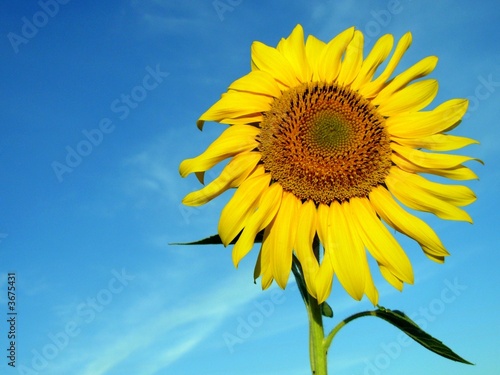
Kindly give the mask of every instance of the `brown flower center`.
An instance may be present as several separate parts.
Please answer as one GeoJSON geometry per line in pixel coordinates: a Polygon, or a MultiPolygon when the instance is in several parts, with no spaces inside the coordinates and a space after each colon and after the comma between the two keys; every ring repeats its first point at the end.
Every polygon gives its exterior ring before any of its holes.
{"type": "Polygon", "coordinates": [[[373,188],[384,182],[391,166],[391,152],[389,137],[384,125],[385,120],[371,103],[350,89],[331,84],[315,82],[303,84],[285,91],[280,98],[275,99],[269,111],[265,113],[261,125],[260,144],[259,148],[264,166],[271,175],[273,180],[281,184],[283,188],[303,200],[311,199],[316,203],[330,204],[333,200],[344,201],[354,197],[366,197],[373,188]]]}

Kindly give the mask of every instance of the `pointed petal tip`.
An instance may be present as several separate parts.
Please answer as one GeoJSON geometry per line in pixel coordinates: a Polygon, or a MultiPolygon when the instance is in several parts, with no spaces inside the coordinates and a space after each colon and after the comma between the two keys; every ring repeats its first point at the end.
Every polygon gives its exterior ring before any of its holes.
{"type": "Polygon", "coordinates": [[[412,35],[411,31],[409,31],[405,33],[402,38],[403,40],[403,38],[408,39],[408,43],[412,43],[412,35]]]}
{"type": "Polygon", "coordinates": [[[182,199],[182,204],[189,207],[194,207],[202,205],[198,203],[196,199],[193,198],[196,192],[191,192],[182,199]]]}
{"type": "Polygon", "coordinates": [[[186,159],[182,161],[179,166],[179,174],[184,178],[192,172],[189,172],[189,163],[190,163],[192,159],[186,159]]]}

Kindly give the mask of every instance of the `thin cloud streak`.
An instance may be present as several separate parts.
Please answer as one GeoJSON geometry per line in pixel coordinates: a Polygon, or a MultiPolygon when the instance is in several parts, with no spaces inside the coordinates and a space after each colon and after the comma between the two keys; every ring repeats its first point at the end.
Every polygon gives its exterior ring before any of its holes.
{"type": "MultiPolygon", "coordinates": [[[[176,307],[166,303],[164,287],[160,287],[152,293],[127,300],[127,309],[118,320],[115,311],[103,311],[102,320],[92,323],[93,333],[86,330],[87,336],[78,341],[78,346],[72,347],[60,361],[56,361],[50,369],[52,374],[65,374],[77,368],[84,368],[78,375],[103,375],[114,372],[119,366],[128,366],[137,358],[145,357],[138,370],[141,374],[152,374],[171,365],[194,349],[213,332],[230,315],[238,311],[240,306],[247,304],[261,293],[260,289],[235,273],[208,290],[195,296],[191,292],[190,304],[181,299],[176,307]],[[163,349],[160,344],[167,336],[172,341],[166,343],[163,349]],[[154,319],[144,321],[144,316],[154,316],[154,319]],[[106,342],[105,346],[95,344],[106,342]],[[127,330],[123,327],[134,327],[127,330]],[[155,351],[150,350],[155,345],[155,351]],[[80,353],[87,353],[84,357],[80,353]]],[[[178,288],[187,283],[180,279],[178,285],[170,285],[169,288],[178,288]]]]}

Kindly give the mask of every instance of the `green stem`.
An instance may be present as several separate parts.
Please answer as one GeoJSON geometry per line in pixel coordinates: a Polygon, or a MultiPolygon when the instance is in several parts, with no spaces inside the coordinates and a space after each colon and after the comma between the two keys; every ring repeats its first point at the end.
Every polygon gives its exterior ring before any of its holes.
{"type": "MultiPolygon", "coordinates": [[[[311,370],[313,375],[327,375],[327,353],[325,341],[321,306],[314,297],[308,293],[300,263],[294,255],[292,266],[292,270],[297,282],[300,291],[307,309],[309,324],[309,349],[311,370]]],[[[316,237],[313,243],[313,249],[318,260],[319,258],[319,241],[316,237]]]]}
{"type": "Polygon", "coordinates": [[[310,356],[312,375],[327,375],[327,351],[325,345],[323,323],[321,310],[321,306],[314,297],[308,295],[308,305],[307,307],[309,320],[310,350],[310,356]]]}

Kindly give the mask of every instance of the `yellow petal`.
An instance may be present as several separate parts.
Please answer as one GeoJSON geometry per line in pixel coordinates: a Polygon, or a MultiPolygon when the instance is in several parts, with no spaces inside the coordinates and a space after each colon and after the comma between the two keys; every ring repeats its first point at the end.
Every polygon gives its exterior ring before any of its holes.
{"type": "Polygon", "coordinates": [[[315,277],[319,269],[319,264],[313,251],[312,245],[316,232],[316,208],[314,202],[309,200],[299,206],[298,217],[298,222],[296,238],[294,247],[299,261],[301,265],[308,291],[313,297],[317,298],[315,281],[315,277]]]}
{"type": "Polygon", "coordinates": [[[224,245],[227,246],[246,225],[249,219],[255,211],[255,208],[263,192],[268,188],[271,177],[268,173],[266,173],[246,180],[242,183],[233,196],[222,211],[218,227],[218,232],[224,245]]]}
{"type": "Polygon", "coordinates": [[[323,49],[325,48],[326,44],[312,35],[309,35],[306,41],[305,48],[306,55],[311,71],[312,77],[312,81],[319,81],[318,70],[319,58],[322,54],[323,49]]]}
{"type": "Polygon", "coordinates": [[[323,50],[319,58],[317,68],[318,77],[320,81],[330,83],[336,79],[341,67],[341,58],[354,35],[354,27],[352,27],[339,34],[328,43],[323,50]]]}
{"type": "Polygon", "coordinates": [[[289,37],[281,41],[277,48],[290,63],[295,73],[296,78],[301,82],[308,82],[311,78],[311,71],[306,56],[304,40],[304,34],[302,26],[299,23],[293,30],[289,37]]]}
{"type": "Polygon", "coordinates": [[[365,283],[365,287],[364,292],[365,294],[373,305],[376,306],[378,303],[379,294],[377,290],[373,281],[369,267],[367,267],[365,271],[366,272],[365,283]]]}
{"type": "Polygon", "coordinates": [[[365,290],[367,261],[363,244],[358,235],[350,226],[343,206],[347,206],[350,204],[346,202],[341,204],[335,201],[330,206],[329,212],[331,225],[328,235],[332,266],[340,282],[346,290],[354,299],[359,300],[362,298],[365,290]]]}
{"type": "Polygon", "coordinates": [[[405,113],[418,111],[430,104],[437,94],[438,88],[438,84],[437,80],[431,79],[416,82],[395,93],[390,96],[380,104],[377,110],[382,116],[387,116],[387,117],[405,113]]]}
{"type": "Polygon", "coordinates": [[[372,101],[372,104],[377,105],[382,103],[387,100],[389,100],[392,95],[406,86],[410,82],[416,79],[427,75],[433,71],[438,61],[437,57],[433,56],[430,56],[423,59],[405,71],[399,74],[384,88],[380,92],[372,101]]]}
{"type": "Polygon", "coordinates": [[[413,283],[414,279],[411,263],[403,249],[377,216],[375,211],[369,200],[365,198],[354,198],[350,200],[353,213],[355,212],[356,227],[363,242],[372,256],[376,259],[378,263],[383,265],[394,275],[408,283],[413,283]]]}
{"type": "Polygon", "coordinates": [[[379,268],[383,277],[394,287],[400,291],[402,291],[403,287],[403,282],[399,279],[386,267],[382,264],[379,263],[379,268]]]}
{"type": "Polygon", "coordinates": [[[392,35],[387,34],[378,39],[377,41],[365,60],[362,63],[361,67],[357,76],[351,85],[351,89],[356,90],[361,90],[372,78],[374,74],[377,69],[383,62],[389,54],[392,48],[394,40],[392,35]]]}
{"type": "Polygon", "coordinates": [[[260,160],[260,154],[255,152],[249,152],[251,153],[238,154],[226,165],[220,175],[202,189],[189,194],[183,199],[182,203],[189,206],[200,206],[210,201],[228,189],[239,186],[248,176],[260,160]]]}
{"type": "Polygon", "coordinates": [[[263,95],[271,96],[276,98],[281,96],[281,92],[273,77],[268,73],[263,71],[257,70],[249,73],[233,82],[229,87],[229,89],[263,95]]]}
{"type": "MultiPolygon", "coordinates": [[[[378,292],[374,284],[367,260],[365,246],[359,234],[357,219],[357,213],[349,200],[349,202],[342,203],[340,206],[345,217],[348,230],[353,245],[352,249],[357,249],[356,255],[351,253],[348,248],[344,251],[349,251],[349,258],[355,258],[353,260],[358,269],[355,272],[352,268],[352,272],[364,275],[364,292],[373,304],[376,305],[378,301],[378,292]]],[[[358,280],[360,275],[356,275],[358,280]]]]}
{"type": "Polygon", "coordinates": [[[476,200],[476,197],[473,191],[468,187],[461,185],[448,185],[430,181],[419,175],[413,173],[409,173],[394,166],[391,170],[391,175],[396,177],[399,180],[406,182],[410,189],[418,189],[426,192],[437,198],[457,206],[465,206],[470,204],[476,200]]]}
{"type": "Polygon", "coordinates": [[[386,66],[383,72],[374,80],[360,87],[359,91],[363,96],[367,98],[371,98],[377,95],[380,90],[384,87],[392,74],[399,63],[402,57],[411,44],[412,40],[412,35],[408,32],[400,39],[396,47],[394,52],[386,66]]]}
{"type": "Polygon", "coordinates": [[[477,175],[473,171],[466,167],[462,165],[457,166],[452,168],[445,169],[431,168],[425,168],[417,165],[411,162],[407,159],[401,156],[396,153],[392,153],[391,160],[400,168],[408,172],[415,173],[427,173],[436,175],[455,180],[467,180],[478,179],[477,175]]]}
{"type": "Polygon", "coordinates": [[[280,87],[280,89],[284,89],[296,86],[301,82],[297,80],[292,66],[288,60],[276,49],[268,46],[260,42],[257,41],[252,44],[252,62],[258,69],[268,73],[273,77],[274,77],[277,83],[280,87]]]}
{"type": "Polygon", "coordinates": [[[355,78],[360,70],[363,59],[363,34],[359,30],[355,30],[353,38],[347,47],[344,58],[343,58],[339,74],[337,78],[337,82],[341,85],[346,86],[352,83],[355,78]]]}
{"type": "Polygon", "coordinates": [[[204,121],[218,121],[229,118],[237,118],[254,114],[259,114],[269,110],[271,104],[274,99],[270,96],[266,95],[258,95],[253,93],[233,90],[223,95],[219,101],[218,101],[204,113],[199,117],[198,126],[204,121]]]}
{"type": "Polygon", "coordinates": [[[271,225],[269,236],[266,241],[268,242],[271,249],[270,258],[272,270],[274,278],[279,286],[284,289],[287,283],[291,269],[293,248],[295,242],[295,238],[297,227],[297,213],[300,202],[293,194],[285,191],[283,195],[280,208],[276,216],[271,225]]]}
{"type": "Polygon", "coordinates": [[[262,262],[261,258],[262,250],[262,245],[261,243],[261,248],[259,251],[256,263],[254,269],[254,282],[261,276],[262,272],[262,262]]]}
{"type": "Polygon", "coordinates": [[[228,128],[201,154],[194,158],[185,160],[180,164],[179,171],[182,177],[186,177],[189,173],[206,171],[223,160],[237,154],[252,150],[259,145],[255,138],[260,133],[260,129],[253,126],[243,125],[235,125],[228,128]]]}
{"type": "Polygon", "coordinates": [[[400,114],[397,116],[386,118],[386,125],[390,134],[397,137],[404,138],[416,138],[423,137],[447,131],[456,126],[467,110],[468,102],[466,99],[454,99],[443,103],[431,111],[423,111],[405,114],[400,114]]]}
{"type": "Polygon", "coordinates": [[[445,256],[449,255],[439,238],[431,228],[422,220],[404,210],[394,199],[389,191],[384,187],[380,186],[371,191],[369,197],[378,215],[393,228],[418,242],[424,251],[426,253],[438,256],[445,256]]]}
{"type": "Polygon", "coordinates": [[[427,257],[435,262],[443,264],[445,260],[445,257],[443,256],[437,256],[432,254],[426,253],[424,253],[427,257]]]}
{"type": "MultiPolygon", "coordinates": [[[[392,172],[386,177],[385,182],[392,194],[400,201],[407,206],[413,209],[426,212],[430,212],[443,219],[465,221],[472,223],[471,217],[463,210],[430,194],[424,190],[420,189],[417,185],[413,185],[402,179],[395,173],[392,172]]],[[[397,171],[397,166],[392,169],[397,171]]]]}
{"type": "Polygon", "coordinates": [[[332,266],[331,255],[333,249],[333,245],[330,241],[328,233],[331,229],[331,225],[329,211],[329,207],[323,204],[319,204],[317,210],[317,231],[320,241],[323,245],[324,249],[324,255],[315,279],[315,288],[316,290],[318,303],[324,302],[329,296],[331,291],[334,273],[334,270],[332,266]]]}
{"type": "Polygon", "coordinates": [[[254,278],[255,280],[260,274],[261,280],[262,289],[267,289],[272,283],[273,279],[272,268],[270,264],[270,258],[271,248],[267,240],[270,232],[271,226],[275,219],[271,220],[271,225],[267,226],[264,231],[263,240],[257,261],[256,266],[254,273],[254,278]]]}
{"type": "Polygon", "coordinates": [[[478,159],[460,155],[429,153],[399,145],[393,142],[392,141],[391,146],[393,150],[414,164],[425,168],[432,169],[434,168],[439,169],[448,169],[456,167],[467,161],[475,160],[482,162],[478,159]]]}
{"type": "Polygon", "coordinates": [[[479,142],[473,139],[465,137],[442,134],[435,134],[429,136],[418,138],[400,138],[391,136],[391,140],[392,140],[404,146],[412,148],[424,148],[429,150],[438,151],[447,151],[459,149],[472,144],[478,144],[479,142]]]}
{"type": "MultiPolygon", "coordinates": [[[[233,118],[224,118],[218,121],[218,122],[222,124],[239,125],[244,125],[249,124],[256,125],[260,124],[263,120],[263,116],[262,113],[256,113],[252,114],[239,117],[233,118]]],[[[203,124],[204,126],[204,121],[198,121],[198,124],[201,124],[200,131],[203,124]]]]}
{"type": "Polygon", "coordinates": [[[283,191],[280,184],[275,183],[264,191],[260,199],[257,209],[250,218],[233,248],[232,255],[234,265],[237,267],[241,259],[250,251],[253,246],[256,235],[267,226],[275,216],[280,206],[283,191]]]}

